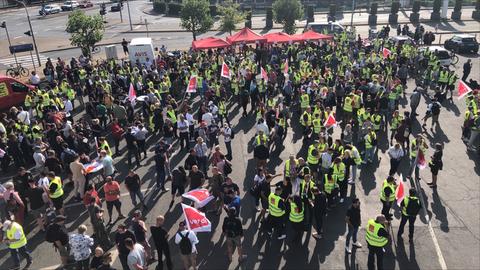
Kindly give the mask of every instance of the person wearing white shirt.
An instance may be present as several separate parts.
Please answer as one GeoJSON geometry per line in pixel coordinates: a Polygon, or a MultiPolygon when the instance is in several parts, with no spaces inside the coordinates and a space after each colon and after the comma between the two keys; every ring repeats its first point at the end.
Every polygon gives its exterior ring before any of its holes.
{"type": "Polygon", "coordinates": [[[196,259],[197,255],[197,251],[196,246],[199,242],[199,241],[196,235],[193,231],[187,229],[184,221],[179,222],[179,229],[175,237],[175,243],[180,245],[181,247],[181,242],[183,238],[188,238],[191,244],[191,250],[190,252],[186,251],[186,252],[181,249],[182,259],[184,266],[185,269],[190,269],[191,266],[193,269],[197,269],[196,259]]]}
{"type": "Polygon", "coordinates": [[[207,127],[211,125],[214,119],[214,117],[212,113],[211,112],[207,112],[202,115],[202,121],[204,121],[205,122],[207,127]]]}
{"type": "Polygon", "coordinates": [[[20,106],[19,108],[19,112],[17,114],[17,119],[21,122],[29,126],[30,124],[30,116],[28,112],[23,110],[23,107],[20,106]]]}
{"type": "Polygon", "coordinates": [[[41,80],[38,74],[37,75],[35,71],[33,71],[31,72],[30,83],[32,85],[37,86],[39,85],[41,80]]]}
{"type": "Polygon", "coordinates": [[[394,144],[396,145],[391,146],[388,150],[388,154],[390,158],[390,165],[389,176],[393,176],[397,171],[399,165],[404,155],[404,152],[402,148],[399,143],[394,144]]]}
{"type": "Polygon", "coordinates": [[[224,138],[224,142],[227,150],[226,158],[229,160],[232,160],[232,150],[231,145],[232,137],[231,139],[232,131],[232,130],[228,124],[229,123],[224,123],[224,127],[221,131],[221,135],[222,134],[224,138]]]}
{"type": "Polygon", "coordinates": [[[332,154],[333,150],[330,148],[325,152],[321,154],[320,159],[321,157],[321,169],[320,167],[321,173],[321,178],[319,179],[323,179],[324,175],[328,173],[332,164],[332,154]]]}
{"type": "Polygon", "coordinates": [[[144,154],[144,158],[147,158],[146,143],[146,139],[148,132],[148,131],[141,123],[132,129],[132,131],[137,143],[139,153],[143,152],[144,154]]]}
{"type": "Polygon", "coordinates": [[[192,113],[190,108],[186,114],[185,113],[185,118],[188,122],[189,126],[189,132],[190,140],[192,141],[196,138],[194,138],[195,120],[192,113]]]}
{"type": "Polygon", "coordinates": [[[63,101],[64,105],[64,108],[66,115],[67,118],[71,118],[72,116],[71,112],[73,111],[73,105],[71,101],[67,98],[65,97],[63,101]]]}
{"type": "Polygon", "coordinates": [[[177,126],[177,130],[179,130],[179,137],[180,147],[181,147],[180,151],[182,151],[184,148],[188,150],[189,148],[189,141],[190,143],[189,136],[189,123],[184,117],[182,114],[179,114],[178,117],[177,126]]]}
{"type": "Polygon", "coordinates": [[[262,118],[258,120],[256,127],[256,134],[260,133],[259,132],[259,131],[263,131],[263,135],[264,134],[268,136],[269,136],[269,129],[264,119],[262,118]]]}
{"type": "Polygon", "coordinates": [[[33,154],[33,158],[35,162],[35,166],[34,168],[35,170],[41,172],[43,168],[45,163],[46,158],[45,157],[42,153],[41,150],[41,148],[37,146],[34,150],[35,150],[35,153],[33,154]]]}

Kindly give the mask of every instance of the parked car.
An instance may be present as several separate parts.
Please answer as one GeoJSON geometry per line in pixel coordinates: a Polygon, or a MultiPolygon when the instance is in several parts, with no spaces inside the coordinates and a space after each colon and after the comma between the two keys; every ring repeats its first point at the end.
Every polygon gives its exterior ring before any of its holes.
{"type": "Polygon", "coordinates": [[[113,12],[117,12],[121,10],[122,8],[121,4],[118,2],[116,3],[115,3],[111,6],[110,11],[113,12]]]}
{"type": "Polygon", "coordinates": [[[477,54],[479,50],[479,44],[475,37],[476,36],[465,34],[457,34],[459,35],[454,35],[451,39],[447,39],[444,44],[444,47],[448,50],[455,51],[453,52],[460,53],[472,53],[477,54]]]}
{"type": "Polygon", "coordinates": [[[39,14],[43,16],[51,14],[53,14],[61,12],[61,10],[60,6],[53,4],[49,4],[51,5],[46,5],[42,7],[39,11],[39,14]]]}
{"type": "Polygon", "coordinates": [[[392,36],[394,37],[389,37],[389,39],[388,40],[396,46],[406,44],[404,43],[411,44],[415,44],[414,40],[411,37],[407,36],[392,36]]]}
{"type": "Polygon", "coordinates": [[[13,106],[15,106],[23,104],[25,97],[29,91],[34,91],[35,87],[31,85],[26,84],[11,77],[0,75],[0,111],[7,110],[13,106]]]}
{"type": "Polygon", "coordinates": [[[66,11],[73,10],[77,8],[79,8],[79,3],[76,1],[65,1],[61,7],[62,11],[66,11]]]}
{"type": "Polygon", "coordinates": [[[314,22],[312,23],[308,23],[305,27],[304,32],[309,31],[307,30],[312,30],[318,33],[325,34],[339,34],[345,31],[344,27],[340,24],[335,22],[319,23],[316,23],[314,22]]]}
{"type": "Polygon", "coordinates": [[[428,47],[422,47],[420,50],[420,52],[422,52],[428,49],[430,52],[434,53],[442,66],[448,66],[452,64],[452,57],[448,51],[444,48],[440,46],[430,46],[428,47]]]}
{"type": "Polygon", "coordinates": [[[86,8],[93,7],[93,3],[87,0],[88,1],[83,1],[79,2],[79,8],[86,8]]]}

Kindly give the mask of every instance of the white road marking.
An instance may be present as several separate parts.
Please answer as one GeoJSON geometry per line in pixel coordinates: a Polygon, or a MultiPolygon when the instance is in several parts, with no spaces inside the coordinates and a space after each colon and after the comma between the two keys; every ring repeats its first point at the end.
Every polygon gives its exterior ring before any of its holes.
{"type": "Polygon", "coordinates": [[[134,27],[135,30],[140,28],[141,26],[142,25],[138,25],[134,27]]]}
{"type": "Polygon", "coordinates": [[[424,212],[424,216],[428,223],[428,229],[432,239],[436,253],[437,253],[438,261],[442,270],[447,270],[447,266],[443,255],[439,245],[438,240],[431,224],[431,218],[428,214],[426,207],[425,202],[423,195],[424,194],[420,192],[420,184],[418,180],[416,180],[416,184],[417,194],[419,194],[419,197],[421,201],[422,207],[424,212]]]}
{"type": "Polygon", "coordinates": [[[23,37],[21,36],[17,36],[12,39],[17,39],[23,37]]]}
{"type": "MultiPolygon", "coordinates": [[[[27,55],[17,56],[17,62],[20,64],[25,67],[31,67],[32,65],[32,58],[29,54],[27,55]]],[[[8,66],[10,65],[14,65],[15,63],[15,57],[12,57],[8,58],[0,59],[0,65],[8,66]]],[[[40,55],[40,61],[44,63],[47,61],[47,57],[41,54],[40,55]]],[[[36,66],[37,64],[38,66],[38,61],[36,56],[32,51],[33,56],[33,60],[36,66]]]]}

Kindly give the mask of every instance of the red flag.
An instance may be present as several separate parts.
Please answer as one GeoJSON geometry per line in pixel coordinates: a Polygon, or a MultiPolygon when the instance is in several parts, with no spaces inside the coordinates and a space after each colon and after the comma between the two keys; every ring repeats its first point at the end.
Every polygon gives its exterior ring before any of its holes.
{"type": "Polygon", "coordinates": [[[261,69],[261,77],[266,81],[268,81],[268,75],[264,68],[262,66],[261,69]]]}
{"type": "Polygon", "coordinates": [[[204,206],[210,202],[214,197],[210,195],[208,190],[206,189],[195,189],[183,194],[182,197],[189,199],[195,202],[196,207],[200,208],[204,206]]]}
{"type": "Polygon", "coordinates": [[[458,99],[460,99],[466,95],[467,94],[471,92],[472,90],[464,81],[460,80],[459,80],[458,91],[458,99]]]}
{"type": "Polygon", "coordinates": [[[328,117],[326,121],[325,120],[324,125],[328,130],[328,128],[335,127],[337,126],[337,122],[332,112],[328,117]]]}
{"type": "Polygon", "coordinates": [[[210,232],[211,230],[211,222],[206,218],[205,214],[194,208],[189,206],[182,203],[182,207],[184,216],[185,217],[187,226],[189,230],[196,232],[210,232]]]}
{"type": "Polygon", "coordinates": [[[230,79],[230,70],[228,66],[225,62],[223,62],[222,67],[221,73],[221,77],[225,78],[230,79]]]}
{"type": "Polygon", "coordinates": [[[195,76],[191,76],[186,90],[187,93],[194,93],[196,92],[197,84],[197,77],[195,76]]]}
{"type": "Polygon", "coordinates": [[[385,48],[383,48],[383,57],[386,58],[391,54],[391,51],[389,49],[385,48]]]}
{"type": "Polygon", "coordinates": [[[83,166],[87,174],[96,172],[102,169],[103,168],[103,164],[97,161],[93,161],[93,162],[86,164],[83,166]]]}
{"type": "Polygon", "coordinates": [[[136,92],[132,83],[131,82],[129,89],[128,95],[128,99],[134,107],[135,103],[137,97],[136,92]]]}
{"type": "Polygon", "coordinates": [[[400,206],[405,196],[405,188],[402,180],[400,180],[398,185],[397,186],[396,190],[395,195],[397,201],[397,205],[400,206]]]}
{"type": "Polygon", "coordinates": [[[417,162],[417,166],[419,169],[423,169],[426,168],[427,164],[423,151],[419,150],[418,149],[417,162]]]}
{"type": "Polygon", "coordinates": [[[289,68],[288,59],[285,60],[284,69],[284,73],[283,71],[284,75],[288,75],[289,68]]]}

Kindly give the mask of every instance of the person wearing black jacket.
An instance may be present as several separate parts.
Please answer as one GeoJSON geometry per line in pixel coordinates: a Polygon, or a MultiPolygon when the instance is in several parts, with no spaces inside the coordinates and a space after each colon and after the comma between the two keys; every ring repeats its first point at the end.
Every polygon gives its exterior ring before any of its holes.
{"type": "Polygon", "coordinates": [[[429,166],[431,170],[432,176],[432,182],[426,183],[432,188],[436,188],[437,184],[437,178],[439,170],[442,170],[443,168],[442,155],[443,157],[443,148],[441,144],[440,143],[436,143],[435,147],[435,151],[432,157],[431,156],[431,161],[429,162],[429,166]]]}
{"type": "Polygon", "coordinates": [[[352,245],[358,248],[360,248],[363,246],[358,242],[357,241],[357,236],[358,230],[360,226],[361,221],[360,202],[358,198],[354,198],[356,199],[353,199],[352,205],[347,211],[345,220],[347,224],[348,228],[348,231],[346,239],[346,245],[345,249],[348,254],[352,253],[351,252],[350,245],[350,239],[353,238],[353,243],[352,245]]]}
{"type": "Polygon", "coordinates": [[[409,191],[409,196],[405,197],[402,201],[400,207],[401,205],[401,212],[402,212],[400,225],[398,230],[397,237],[399,241],[402,239],[402,235],[404,231],[404,227],[407,221],[409,222],[409,240],[412,241],[414,232],[414,224],[418,213],[421,208],[421,204],[419,200],[416,196],[417,192],[413,187],[409,191]]]}
{"type": "Polygon", "coordinates": [[[244,233],[241,220],[236,214],[236,210],[233,206],[227,210],[228,216],[224,218],[222,229],[223,234],[227,237],[227,252],[229,261],[232,261],[233,248],[234,244],[237,248],[239,257],[238,260],[239,262],[243,261],[246,257],[246,255],[243,255],[242,245],[241,241],[244,233]]]}
{"type": "Polygon", "coordinates": [[[127,229],[127,227],[123,224],[119,224],[117,228],[117,232],[115,234],[115,239],[116,247],[118,251],[119,255],[119,257],[123,270],[129,270],[128,264],[127,262],[127,258],[130,251],[128,249],[125,245],[125,239],[129,238],[136,242],[134,233],[127,229]]]}
{"type": "Polygon", "coordinates": [[[164,223],[164,217],[160,215],[156,219],[156,225],[149,227],[152,235],[153,241],[157,250],[158,256],[158,263],[155,270],[163,270],[163,254],[165,254],[167,269],[173,269],[170,253],[168,241],[169,236],[167,231],[162,227],[164,223]]]}
{"type": "Polygon", "coordinates": [[[140,167],[140,157],[136,143],[136,141],[135,137],[132,133],[132,128],[128,126],[126,134],[125,135],[125,139],[127,146],[128,152],[127,150],[128,162],[129,167],[131,166],[132,162],[132,156],[135,156],[137,167],[140,167]]]}
{"type": "Polygon", "coordinates": [[[323,220],[326,213],[327,204],[327,200],[326,195],[322,192],[316,187],[314,187],[313,190],[314,197],[313,204],[313,210],[315,221],[315,227],[316,233],[315,231],[312,235],[315,239],[319,239],[322,237],[323,233],[323,220]]]}
{"type": "Polygon", "coordinates": [[[61,258],[62,266],[66,266],[68,264],[68,260],[70,255],[68,251],[69,240],[69,236],[65,224],[66,217],[62,215],[55,216],[54,222],[48,226],[46,233],[46,240],[54,244],[55,249],[58,250],[59,254],[61,258]]]}

